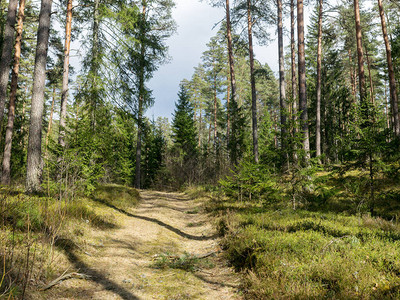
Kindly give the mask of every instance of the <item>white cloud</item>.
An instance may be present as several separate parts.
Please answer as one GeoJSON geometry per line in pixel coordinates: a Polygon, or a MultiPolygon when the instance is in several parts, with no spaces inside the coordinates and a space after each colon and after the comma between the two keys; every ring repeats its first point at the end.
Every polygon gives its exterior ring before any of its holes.
{"type": "Polygon", "coordinates": [[[169,53],[173,60],[167,65],[161,66],[150,83],[150,87],[153,91],[153,95],[155,98],[155,103],[154,107],[150,108],[147,113],[148,117],[156,116],[170,117],[174,110],[180,81],[185,78],[190,79],[194,68],[200,61],[201,54],[206,50],[206,45],[210,38],[216,34],[216,29],[212,30],[214,24],[224,17],[224,10],[213,8],[206,3],[195,0],[177,0],[175,10],[174,8],[173,17],[177,23],[178,27],[177,34],[170,38],[167,44],[169,45],[169,53]]]}
{"type": "MultiPolygon", "coordinates": [[[[155,99],[155,105],[147,111],[147,116],[156,118],[160,116],[171,118],[174,108],[180,81],[185,78],[190,79],[196,66],[200,63],[202,54],[206,49],[206,45],[212,36],[216,34],[218,28],[213,29],[213,26],[226,16],[223,8],[213,8],[205,2],[201,2],[198,0],[176,0],[177,5],[173,13],[173,17],[177,23],[178,27],[177,34],[170,38],[167,44],[170,46],[169,53],[172,58],[170,63],[161,67],[155,74],[149,85],[153,92],[155,99]]],[[[274,36],[276,29],[272,27],[271,30],[272,40],[269,46],[255,46],[255,52],[256,58],[262,63],[268,63],[272,70],[277,74],[278,68],[278,51],[276,37],[274,36]]],[[[285,26],[289,26],[289,20],[285,19],[285,26]]],[[[289,41],[285,38],[284,44],[285,48],[289,41]]],[[[308,18],[308,12],[306,12],[306,21],[308,18]]]]}

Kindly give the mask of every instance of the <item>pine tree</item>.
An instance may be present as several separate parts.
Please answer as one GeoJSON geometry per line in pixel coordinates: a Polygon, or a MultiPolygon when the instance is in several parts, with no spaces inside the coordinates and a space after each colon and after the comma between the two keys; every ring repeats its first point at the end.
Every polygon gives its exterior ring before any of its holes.
{"type": "Polygon", "coordinates": [[[59,143],[61,147],[65,147],[65,129],[66,125],[67,105],[68,94],[69,90],[68,86],[69,80],[69,73],[70,65],[69,67],[71,45],[72,23],[72,9],[73,0],[68,0],[67,3],[67,11],[66,9],[67,14],[66,18],[65,35],[65,46],[64,55],[63,78],[61,99],[60,122],[59,135],[59,143]]]}
{"type": "Polygon", "coordinates": [[[277,14],[278,18],[277,22],[278,32],[278,46],[279,68],[279,75],[280,97],[280,116],[281,138],[281,148],[284,159],[288,162],[288,158],[287,139],[287,103],[286,94],[285,71],[284,61],[283,38],[283,19],[282,15],[283,13],[282,0],[277,0],[277,14]]]}
{"type": "Polygon", "coordinates": [[[2,128],[4,112],[5,105],[10,71],[10,65],[12,57],[12,49],[13,45],[16,19],[18,3],[18,0],[10,0],[9,3],[6,23],[4,32],[3,45],[2,53],[0,63],[0,129],[2,128]]]}
{"type": "Polygon", "coordinates": [[[28,157],[27,162],[27,167],[26,190],[29,193],[35,193],[40,190],[42,166],[41,146],[42,136],[42,121],[44,105],[44,93],[46,74],[46,65],[50,26],[50,21],[52,4],[53,0],[42,0],[39,21],[36,52],[34,79],[34,83],[32,97],[32,104],[29,131],[28,157]]]}
{"type": "Polygon", "coordinates": [[[20,66],[21,50],[21,43],[22,37],[24,16],[25,10],[25,0],[20,0],[19,5],[17,32],[15,42],[14,63],[12,71],[11,87],[7,125],[6,129],[5,146],[3,158],[3,166],[2,170],[1,183],[6,185],[10,184],[11,176],[11,159],[13,134],[14,124],[17,93],[18,83],[18,79],[20,66]]]}
{"type": "Polygon", "coordinates": [[[299,85],[298,83],[299,91],[299,108],[300,114],[301,130],[303,137],[303,148],[305,155],[306,164],[308,164],[310,156],[309,128],[308,123],[308,109],[307,105],[306,82],[306,70],[305,53],[304,30],[304,5],[303,0],[297,0],[297,17],[298,39],[298,74],[299,85]]]}
{"type": "Polygon", "coordinates": [[[247,0],[247,12],[248,34],[249,51],[250,67],[250,80],[251,88],[252,110],[252,126],[253,132],[252,130],[253,138],[253,152],[255,163],[259,162],[258,138],[258,130],[257,103],[255,81],[254,61],[253,38],[253,24],[254,22],[251,10],[252,12],[251,5],[252,7],[251,0],[247,0]]]}
{"type": "Polygon", "coordinates": [[[391,45],[390,46],[387,30],[384,11],[382,3],[382,0],[378,0],[379,13],[381,21],[382,33],[385,45],[388,72],[390,91],[390,95],[393,117],[393,127],[396,136],[400,137],[400,125],[398,103],[398,95],[396,87],[396,81],[394,69],[393,65],[391,45]]]}
{"type": "MultiPolygon", "coordinates": [[[[221,44],[219,40],[219,36],[214,36],[207,45],[208,49],[204,52],[202,57],[206,71],[206,78],[210,85],[210,93],[212,100],[210,106],[212,114],[213,133],[214,153],[217,146],[217,138],[218,126],[217,122],[218,108],[220,105],[220,101],[218,95],[222,93],[223,89],[224,81],[226,74],[224,68],[227,64],[226,59],[224,48],[221,44]]],[[[220,30],[219,35],[223,34],[220,30]]]]}

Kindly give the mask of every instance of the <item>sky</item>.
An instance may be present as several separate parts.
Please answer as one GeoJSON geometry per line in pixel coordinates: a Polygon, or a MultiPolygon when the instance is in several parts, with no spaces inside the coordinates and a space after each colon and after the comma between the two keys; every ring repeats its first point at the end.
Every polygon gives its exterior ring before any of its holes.
{"type": "MultiPolygon", "coordinates": [[[[214,25],[225,17],[225,12],[223,8],[213,8],[205,2],[201,2],[198,0],[176,0],[176,6],[173,12],[173,17],[178,26],[177,33],[168,40],[169,52],[171,59],[169,63],[160,67],[148,85],[153,91],[153,96],[155,100],[154,106],[148,109],[146,115],[151,118],[164,117],[171,119],[175,108],[175,103],[181,80],[186,79],[190,79],[196,66],[200,63],[202,54],[206,49],[206,45],[212,36],[216,35],[218,27],[213,29],[214,25]]],[[[278,71],[278,50],[275,40],[269,46],[265,47],[255,46],[255,52],[256,58],[262,63],[268,63],[275,73],[278,71]]]]}

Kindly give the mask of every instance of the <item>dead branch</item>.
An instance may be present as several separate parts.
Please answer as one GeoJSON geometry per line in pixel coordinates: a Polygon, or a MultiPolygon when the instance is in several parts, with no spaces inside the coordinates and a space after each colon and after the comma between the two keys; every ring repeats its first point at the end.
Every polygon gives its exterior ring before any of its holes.
{"type": "Polygon", "coordinates": [[[44,291],[47,290],[60,283],[63,281],[74,278],[79,279],[89,279],[90,277],[90,276],[85,274],[73,272],[74,273],[64,274],[62,275],[48,284],[42,288],[41,287],[40,291],[44,291]]]}

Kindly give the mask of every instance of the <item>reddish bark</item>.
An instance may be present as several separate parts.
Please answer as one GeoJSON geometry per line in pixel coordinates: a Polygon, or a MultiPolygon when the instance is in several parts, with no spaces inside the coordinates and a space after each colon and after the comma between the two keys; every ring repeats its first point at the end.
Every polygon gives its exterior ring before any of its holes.
{"type": "Polygon", "coordinates": [[[5,145],[4,153],[3,158],[3,165],[2,172],[1,183],[5,185],[9,185],[11,178],[11,160],[12,148],[13,132],[15,115],[16,97],[17,92],[19,71],[20,65],[21,49],[21,45],[23,28],[25,5],[26,0],[20,0],[19,5],[18,18],[18,22],[16,32],[14,59],[12,74],[9,106],[7,126],[6,130],[5,145]]]}

